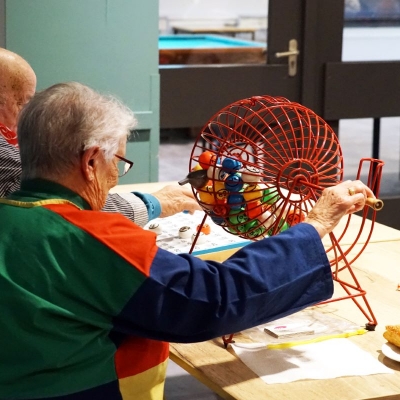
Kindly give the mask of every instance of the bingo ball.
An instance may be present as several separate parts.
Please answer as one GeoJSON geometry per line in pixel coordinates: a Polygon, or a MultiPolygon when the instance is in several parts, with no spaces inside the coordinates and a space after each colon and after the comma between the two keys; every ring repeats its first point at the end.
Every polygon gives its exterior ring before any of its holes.
{"type": "Polygon", "coordinates": [[[200,189],[192,188],[197,201],[212,220],[228,232],[250,240],[259,240],[268,236],[277,234],[304,220],[325,187],[333,186],[343,180],[343,157],[337,137],[330,126],[310,109],[281,97],[255,96],[232,103],[220,110],[204,125],[195,141],[190,158],[189,170],[200,168],[207,171],[208,184],[200,189]]]}

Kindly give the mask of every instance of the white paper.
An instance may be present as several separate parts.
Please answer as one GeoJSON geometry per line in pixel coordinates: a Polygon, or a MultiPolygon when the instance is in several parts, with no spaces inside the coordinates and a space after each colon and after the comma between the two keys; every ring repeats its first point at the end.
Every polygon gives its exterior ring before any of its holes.
{"type": "Polygon", "coordinates": [[[382,364],[370,354],[357,346],[346,338],[336,338],[316,343],[301,345],[285,349],[274,349],[248,350],[232,344],[233,349],[242,361],[268,384],[286,383],[306,379],[329,379],[344,376],[353,376],[368,375],[394,372],[382,364]]]}

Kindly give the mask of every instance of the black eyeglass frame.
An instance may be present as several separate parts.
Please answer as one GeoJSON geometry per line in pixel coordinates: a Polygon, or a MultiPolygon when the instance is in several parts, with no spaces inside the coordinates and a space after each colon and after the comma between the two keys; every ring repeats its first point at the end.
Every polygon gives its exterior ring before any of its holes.
{"type": "Polygon", "coordinates": [[[134,164],[134,162],[127,159],[123,157],[116,154],[113,155],[119,159],[119,160],[123,161],[129,165],[129,168],[121,175],[117,175],[120,177],[121,177],[127,174],[134,164]]]}

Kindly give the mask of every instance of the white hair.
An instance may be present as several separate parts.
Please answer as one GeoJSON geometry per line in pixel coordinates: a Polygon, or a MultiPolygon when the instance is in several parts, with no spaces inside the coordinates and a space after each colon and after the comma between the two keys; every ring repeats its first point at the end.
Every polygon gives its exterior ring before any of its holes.
{"type": "Polygon", "coordinates": [[[21,113],[18,126],[18,133],[22,167],[22,179],[31,179],[37,177],[57,177],[67,172],[80,158],[82,152],[92,147],[97,146],[104,151],[106,160],[110,160],[121,145],[121,141],[126,140],[132,130],[136,125],[136,120],[132,111],[113,96],[101,94],[82,84],[75,82],[67,82],[54,85],[36,94],[21,113]]]}

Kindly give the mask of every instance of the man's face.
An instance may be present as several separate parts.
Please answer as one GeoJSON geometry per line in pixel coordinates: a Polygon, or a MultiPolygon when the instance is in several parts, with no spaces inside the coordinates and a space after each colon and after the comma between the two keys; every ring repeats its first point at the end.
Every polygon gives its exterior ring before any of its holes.
{"type": "Polygon", "coordinates": [[[22,109],[35,94],[36,86],[36,77],[32,69],[24,71],[24,75],[22,79],[14,79],[10,84],[10,86],[7,91],[5,104],[3,106],[3,116],[1,122],[14,132],[17,132],[17,127],[19,115],[22,109]]]}

